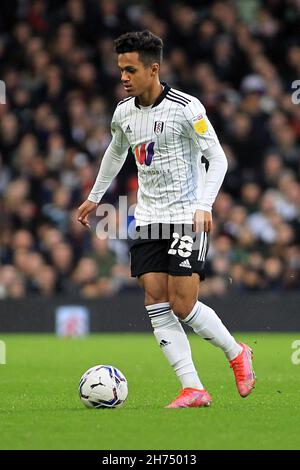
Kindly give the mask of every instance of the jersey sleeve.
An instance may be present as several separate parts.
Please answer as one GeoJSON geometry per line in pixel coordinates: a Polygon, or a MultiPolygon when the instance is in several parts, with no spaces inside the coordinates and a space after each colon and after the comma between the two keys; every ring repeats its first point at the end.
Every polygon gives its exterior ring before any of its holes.
{"type": "Polygon", "coordinates": [[[117,175],[121,169],[126,159],[128,151],[130,145],[118,121],[118,107],[113,116],[111,126],[112,139],[103,156],[98,174],[94,185],[87,199],[96,203],[99,203],[113,180],[117,175]]]}
{"type": "Polygon", "coordinates": [[[214,129],[208,118],[204,107],[199,100],[195,100],[186,107],[187,109],[185,116],[185,120],[183,124],[187,137],[191,139],[196,147],[201,153],[208,160],[209,164],[206,174],[205,180],[200,199],[198,203],[198,209],[211,212],[213,204],[222,185],[228,166],[227,160],[214,129]]]}
{"type": "Polygon", "coordinates": [[[185,135],[193,141],[194,145],[202,151],[214,146],[219,143],[219,141],[214,129],[207,116],[206,113],[205,107],[201,104],[199,100],[195,99],[190,103],[183,109],[184,114],[184,118],[182,123],[184,136],[185,135]]]}
{"type": "Polygon", "coordinates": [[[122,154],[126,154],[127,157],[127,152],[130,146],[126,136],[121,127],[118,116],[118,107],[117,107],[114,113],[111,124],[111,129],[112,139],[110,145],[111,150],[115,153],[122,154]]]}

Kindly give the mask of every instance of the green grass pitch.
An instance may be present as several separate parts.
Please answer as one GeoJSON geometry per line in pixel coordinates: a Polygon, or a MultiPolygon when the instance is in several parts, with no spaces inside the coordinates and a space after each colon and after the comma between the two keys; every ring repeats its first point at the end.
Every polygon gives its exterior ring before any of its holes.
{"type": "Polygon", "coordinates": [[[84,339],[62,339],[47,335],[0,335],[0,340],[5,341],[7,350],[7,364],[0,367],[0,449],[143,449],[147,450],[204,449],[300,449],[300,365],[294,365],[291,360],[293,341],[300,339],[300,333],[286,334],[263,334],[250,333],[236,335],[237,339],[246,341],[255,351],[254,365],[258,379],[256,388],[252,395],[245,399],[240,398],[236,390],[232,372],[225,360],[223,353],[194,335],[190,335],[194,360],[203,382],[213,397],[212,408],[168,410],[163,407],[179,392],[179,384],[151,334],[136,334],[92,335],[84,339]],[[116,365],[126,376],[129,384],[129,397],[122,409],[104,410],[85,409],[78,398],[77,389],[80,376],[90,367],[100,363],[116,365]]]}

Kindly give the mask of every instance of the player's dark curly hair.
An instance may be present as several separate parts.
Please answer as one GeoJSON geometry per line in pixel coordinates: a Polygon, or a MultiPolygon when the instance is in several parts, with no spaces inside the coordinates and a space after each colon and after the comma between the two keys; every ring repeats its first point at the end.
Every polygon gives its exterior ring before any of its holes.
{"type": "Polygon", "coordinates": [[[138,52],[140,60],[142,61],[145,66],[148,66],[155,62],[160,64],[162,60],[163,41],[158,37],[153,34],[147,30],[139,32],[130,32],[122,35],[114,41],[115,51],[119,54],[130,52],[138,52]]]}

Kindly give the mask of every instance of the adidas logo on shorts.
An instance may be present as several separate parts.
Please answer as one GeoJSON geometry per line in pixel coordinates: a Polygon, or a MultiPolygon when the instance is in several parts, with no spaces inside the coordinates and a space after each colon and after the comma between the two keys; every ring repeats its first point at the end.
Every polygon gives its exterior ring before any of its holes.
{"type": "Polygon", "coordinates": [[[179,264],[180,267],[191,268],[191,265],[188,259],[187,259],[183,261],[179,264]]]}

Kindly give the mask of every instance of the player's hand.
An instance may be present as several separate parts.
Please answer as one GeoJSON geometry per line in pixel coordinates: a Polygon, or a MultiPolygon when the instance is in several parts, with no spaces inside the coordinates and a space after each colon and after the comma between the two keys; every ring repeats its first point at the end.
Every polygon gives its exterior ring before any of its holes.
{"type": "Polygon", "coordinates": [[[78,213],[77,220],[84,226],[90,229],[91,229],[88,219],[88,214],[97,209],[97,204],[91,201],[87,200],[78,208],[78,213]]]}
{"type": "Polygon", "coordinates": [[[195,232],[199,232],[203,231],[207,233],[211,231],[212,225],[212,215],[210,212],[197,209],[194,215],[193,222],[193,231],[195,232]]]}

